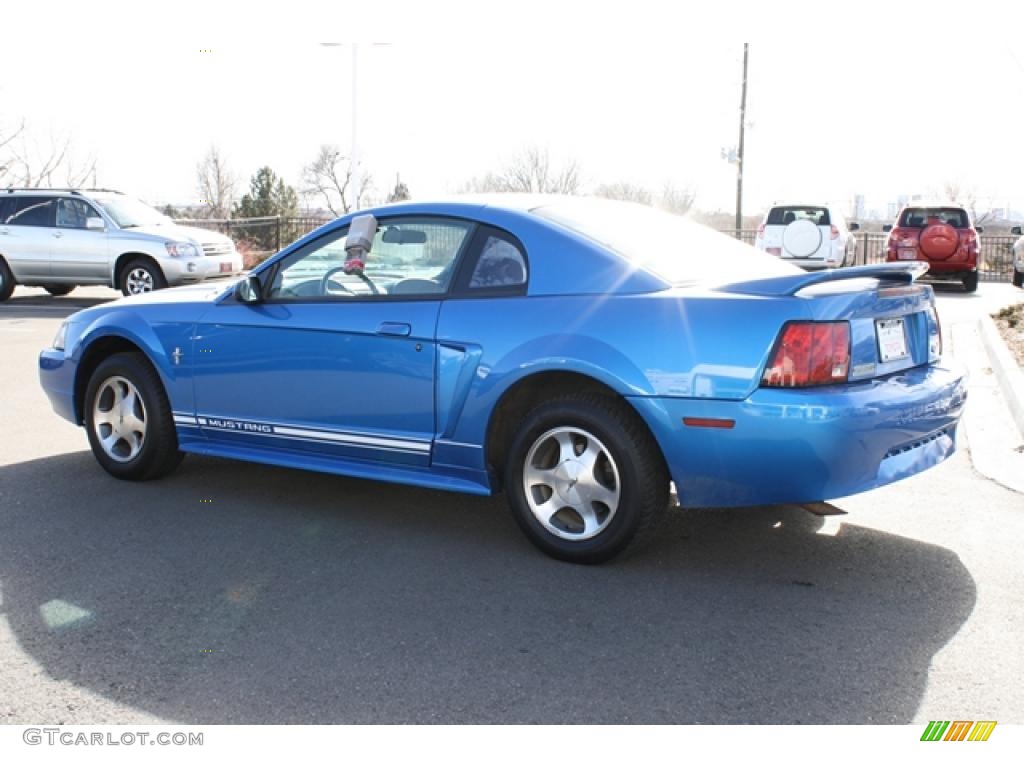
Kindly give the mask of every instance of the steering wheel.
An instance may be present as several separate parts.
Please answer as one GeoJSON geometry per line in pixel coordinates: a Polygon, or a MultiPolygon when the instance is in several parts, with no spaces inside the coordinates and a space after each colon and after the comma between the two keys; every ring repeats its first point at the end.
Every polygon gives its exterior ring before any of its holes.
{"type": "MultiPolygon", "coordinates": [[[[328,295],[328,286],[330,277],[339,272],[345,272],[345,274],[352,274],[358,276],[369,288],[372,294],[379,295],[380,291],[370,278],[361,270],[351,271],[345,266],[340,266],[328,270],[321,279],[320,290],[321,295],[328,295]]],[[[355,292],[346,286],[340,283],[333,283],[348,293],[355,295],[355,292]]]]}

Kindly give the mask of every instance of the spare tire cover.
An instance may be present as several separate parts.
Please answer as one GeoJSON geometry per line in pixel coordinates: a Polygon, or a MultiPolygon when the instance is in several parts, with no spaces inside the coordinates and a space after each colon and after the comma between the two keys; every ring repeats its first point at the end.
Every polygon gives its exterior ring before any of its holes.
{"type": "Polygon", "coordinates": [[[783,232],[783,245],[786,251],[796,258],[805,258],[814,254],[820,246],[822,241],[822,234],[817,225],[807,219],[801,219],[792,222],[786,226],[783,232]]]}
{"type": "Polygon", "coordinates": [[[922,254],[929,258],[939,260],[947,259],[955,253],[959,246],[959,237],[956,229],[945,223],[934,223],[927,226],[921,233],[919,240],[922,254]]]}

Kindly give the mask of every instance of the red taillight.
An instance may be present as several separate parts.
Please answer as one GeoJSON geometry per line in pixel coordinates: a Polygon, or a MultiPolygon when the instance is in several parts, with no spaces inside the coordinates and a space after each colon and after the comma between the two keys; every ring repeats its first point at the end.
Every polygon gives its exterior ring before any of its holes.
{"type": "Polygon", "coordinates": [[[762,385],[770,387],[803,387],[843,382],[848,379],[850,354],[850,331],[848,322],[791,322],[784,327],[762,378],[762,385]]]}
{"type": "Polygon", "coordinates": [[[764,233],[765,227],[763,223],[758,226],[757,231],[757,237],[762,237],[764,233]]]}
{"type": "Polygon", "coordinates": [[[976,256],[978,255],[979,247],[978,235],[974,229],[969,229],[964,233],[963,240],[967,247],[970,255],[976,256]]]}
{"type": "Polygon", "coordinates": [[[831,239],[838,239],[839,235],[839,231],[836,225],[831,225],[831,239]]]}

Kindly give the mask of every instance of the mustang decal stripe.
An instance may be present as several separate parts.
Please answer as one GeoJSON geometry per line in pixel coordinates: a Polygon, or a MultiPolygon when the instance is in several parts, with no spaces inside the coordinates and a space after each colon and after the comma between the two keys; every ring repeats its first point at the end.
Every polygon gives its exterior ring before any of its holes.
{"type": "MultiPolygon", "coordinates": [[[[283,430],[276,429],[273,433],[262,433],[268,437],[336,445],[346,445],[369,448],[380,450],[417,453],[429,453],[429,447],[425,448],[416,443],[416,448],[395,447],[365,442],[356,442],[334,436],[327,438],[320,436],[313,437],[307,436],[297,436],[285,434],[283,430]]],[[[244,430],[219,427],[204,426],[203,428],[215,431],[232,433],[236,434],[244,430]]],[[[245,434],[260,434],[246,431],[245,434]]]]}
{"type": "Polygon", "coordinates": [[[274,430],[275,434],[298,437],[307,437],[319,439],[334,440],[341,442],[361,444],[377,447],[391,447],[402,450],[429,452],[430,448],[429,444],[424,442],[414,442],[383,438],[374,438],[357,435],[334,433],[275,426],[274,430]]]}
{"type": "Polygon", "coordinates": [[[320,442],[418,453],[429,453],[432,445],[427,441],[406,440],[373,435],[338,432],[289,425],[205,416],[195,417],[175,412],[174,421],[179,426],[199,426],[204,429],[225,432],[260,434],[289,439],[311,440],[320,442]]]}

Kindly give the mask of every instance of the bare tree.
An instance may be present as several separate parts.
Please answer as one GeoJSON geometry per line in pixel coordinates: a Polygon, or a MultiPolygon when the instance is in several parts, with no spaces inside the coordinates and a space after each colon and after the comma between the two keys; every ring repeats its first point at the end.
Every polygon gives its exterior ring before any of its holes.
{"type": "Polygon", "coordinates": [[[17,128],[0,135],[0,182],[13,186],[34,187],[47,187],[63,184],[69,187],[84,186],[95,173],[97,164],[95,157],[88,157],[84,160],[75,160],[72,140],[68,137],[50,135],[48,142],[43,145],[31,138],[23,120],[17,128]]]}
{"type": "Polygon", "coordinates": [[[303,168],[301,192],[306,195],[322,197],[326,207],[337,217],[352,210],[355,200],[363,197],[373,184],[370,174],[361,174],[358,182],[359,188],[355,188],[353,177],[353,170],[348,157],[343,156],[336,145],[321,145],[316,158],[303,168]]]}
{"type": "Polygon", "coordinates": [[[222,219],[229,218],[235,194],[237,178],[216,146],[211,145],[205,157],[196,165],[197,189],[207,218],[222,219]]]}
{"type": "Polygon", "coordinates": [[[658,207],[675,214],[683,215],[689,212],[692,208],[696,199],[696,190],[692,187],[678,188],[669,183],[666,183],[658,202],[658,207]]]}
{"type": "Polygon", "coordinates": [[[388,194],[387,201],[389,203],[409,200],[411,196],[409,190],[408,185],[401,181],[400,176],[396,173],[396,184],[392,192],[388,194]]]}
{"type": "Polygon", "coordinates": [[[598,185],[593,192],[596,196],[610,199],[634,202],[650,206],[653,201],[653,195],[649,189],[627,182],[621,181],[616,183],[598,185]]]}
{"type": "Polygon", "coordinates": [[[472,179],[463,187],[463,191],[472,192],[515,192],[573,194],[578,193],[581,185],[579,164],[574,160],[570,160],[560,167],[553,167],[547,151],[534,147],[527,147],[514,157],[499,172],[490,172],[483,176],[472,179]]]}
{"type": "Polygon", "coordinates": [[[10,129],[0,129],[0,184],[8,182],[8,177],[12,172],[15,161],[15,157],[12,151],[13,147],[11,146],[20,135],[24,129],[24,121],[21,121],[17,127],[10,129]]]}
{"type": "Polygon", "coordinates": [[[977,188],[959,179],[946,179],[933,193],[939,198],[962,205],[968,212],[975,225],[981,224],[993,216],[992,206],[984,207],[979,207],[979,199],[977,188]]]}

